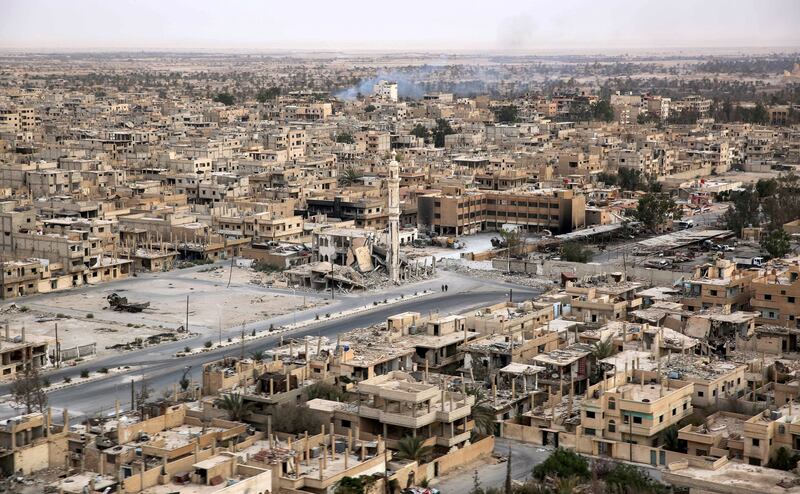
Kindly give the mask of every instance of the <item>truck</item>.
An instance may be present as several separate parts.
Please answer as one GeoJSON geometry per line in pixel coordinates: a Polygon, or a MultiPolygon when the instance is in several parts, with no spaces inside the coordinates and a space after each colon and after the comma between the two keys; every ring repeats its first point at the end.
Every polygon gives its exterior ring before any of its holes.
{"type": "Polygon", "coordinates": [[[731,260],[738,266],[743,267],[761,267],[764,265],[765,261],[763,257],[735,257],[731,260]]]}

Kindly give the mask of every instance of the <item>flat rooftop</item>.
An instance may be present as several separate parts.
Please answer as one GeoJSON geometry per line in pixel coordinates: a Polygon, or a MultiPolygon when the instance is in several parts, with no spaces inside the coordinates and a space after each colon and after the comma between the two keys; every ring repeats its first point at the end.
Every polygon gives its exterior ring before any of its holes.
{"type": "Polygon", "coordinates": [[[730,462],[715,470],[695,467],[690,467],[663,473],[663,480],[670,484],[687,485],[710,492],[726,492],[770,494],[800,494],[800,476],[794,473],[741,463],[730,462]]]}

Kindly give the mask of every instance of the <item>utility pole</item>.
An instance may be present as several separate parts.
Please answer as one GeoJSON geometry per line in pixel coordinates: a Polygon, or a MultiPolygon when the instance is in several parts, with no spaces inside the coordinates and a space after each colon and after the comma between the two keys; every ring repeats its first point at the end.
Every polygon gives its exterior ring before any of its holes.
{"type": "Polygon", "coordinates": [[[135,411],[136,409],[135,396],[135,382],[132,378],[131,383],[131,411],[135,411]]]}
{"type": "Polygon", "coordinates": [[[334,263],[335,262],[331,261],[331,273],[330,271],[331,279],[331,300],[335,299],[334,298],[334,286],[335,282],[334,277],[334,263]]]}
{"type": "Polygon", "coordinates": [[[185,326],[185,330],[188,335],[189,331],[189,296],[187,293],[186,300],[186,311],[185,326]]]}
{"type": "Polygon", "coordinates": [[[55,353],[56,367],[60,369],[60,345],[58,335],[58,325],[59,324],[55,323],[55,353]]]}
{"type": "Polygon", "coordinates": [[[229,288],[231,284],[233,270],[234,268],[234,257],[232,254],[231,259],[231,264],[230,268],[229,277],[228,283],[226,288],[229,288]]]}
{"type": "Polygon", "coordinates": [[[245,356],[245,325],[243,322],[241,330],[241,341],[240,339],[241,347],[241,360],[244,360],[245,356]]]}

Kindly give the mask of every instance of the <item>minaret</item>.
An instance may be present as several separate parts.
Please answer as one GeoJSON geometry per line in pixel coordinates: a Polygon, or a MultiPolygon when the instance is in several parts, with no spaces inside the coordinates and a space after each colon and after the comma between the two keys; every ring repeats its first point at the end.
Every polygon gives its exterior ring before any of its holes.
{"type": "Polygon", "coordinates": [[[393,150],[392,155],[392,159],[389,165],[388,192],[388,219],[389,223],[388,236],[388,241],[387,262],[389,266],[389,278],[391,283],[399,283],[399,220],[400,212],[399,189],[400,178],[399,177],[399,165],[396,159],[396,154],[393,150]]]}

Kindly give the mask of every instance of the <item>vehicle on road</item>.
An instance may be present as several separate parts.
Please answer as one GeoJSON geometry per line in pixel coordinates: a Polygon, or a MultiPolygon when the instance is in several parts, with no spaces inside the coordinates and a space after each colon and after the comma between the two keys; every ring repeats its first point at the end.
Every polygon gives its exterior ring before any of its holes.
{"type": "Polygon", "coordinates": [[[766,260],[762,257],[735,257],[731,260],[738,266],[745,267],[762,267],[766,260]]]}

